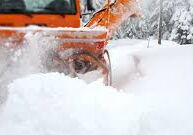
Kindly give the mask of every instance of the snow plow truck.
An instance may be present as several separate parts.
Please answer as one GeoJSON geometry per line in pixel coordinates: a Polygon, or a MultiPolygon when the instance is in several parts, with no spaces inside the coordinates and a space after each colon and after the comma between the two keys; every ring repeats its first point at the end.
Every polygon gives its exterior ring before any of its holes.
{"type": "MultiPolygon", "coordinates": [[[[59,72],[63,72],[68,75],[71,74],[74,78],[79,74],[84,74],[96,70],[100,70],[105,79],[105,84],[110,86],[112,81],[110,60],[108,51],[105,49],[109,39],[121,24],[129,17],[133,17],[138,16],[138,4],[137,0],[113,0],[115,1],[106,0],[104,7],[99,10],[92,13],[92,17],[85,25],[81,26],[81,18],[85,15],[90,13],[83,13],[80,4],[81,4],[80,0],[0,0],[0,49],[14,49],[19,47],[17,46],[22,46],[22,44],[25,40],[25,36],[27,31],[33,31],[35,35],[35,33],[47,32],[47,36],[54,36],[53,40],[57,40],[57,46],[54,47],[53,52],[51,56],[51,61],[53,64],[57,63],[58,68],[59,72]],[[36,29],[29,27],[33,25],[34,26],[40,26],[36,28],[36,29]],[[68,56],[64,54],[68,52],[68,56]]],[[[88,3],[93,3],[91,2],[95,0],[87,0],[88,3]]],[[[87,5],[92,8],[92,4],[88,4],[87,5]]],[[[3,70],[0,72],[4,72],[3,70]]]]}

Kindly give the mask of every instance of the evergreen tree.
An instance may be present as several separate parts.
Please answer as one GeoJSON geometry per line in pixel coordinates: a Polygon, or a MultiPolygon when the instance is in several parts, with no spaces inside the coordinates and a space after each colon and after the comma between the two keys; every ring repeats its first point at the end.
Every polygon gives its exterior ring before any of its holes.
{"type": "Polygon", "coordinates": [[[184,1],[187,2],[180,5],[179,4],[177,9],[176,7],[176,11],[171,21],[173,24],[173,28],[172,33],[170,39],[175,41],[181,44],[188,44],[192,43],[193,39],[193,12],[191,4],[190,5],[189,1],[184,1]]]}

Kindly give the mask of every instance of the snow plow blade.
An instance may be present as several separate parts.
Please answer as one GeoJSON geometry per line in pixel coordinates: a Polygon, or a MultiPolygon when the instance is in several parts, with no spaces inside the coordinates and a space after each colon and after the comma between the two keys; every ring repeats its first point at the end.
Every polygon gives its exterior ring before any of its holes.
{"type": "MultiPolygon", "coordinates": [[[[54,64],[58,65],[58,71],[63,72],[68,75],[70,74],[72,77],[76,77],[78,73],[79,74],[84,74],[93,70],[102,69],[102,73],[105,77],[105,85],[111,85],[111,80],[108,81],[109,76],[111,71],[109,71],[109,67],[106,63],[107,60],[103,56],[105,52],[106,54],[105,47],[107,43],[107,35],[108,31],[104,28],[96,28],[92,29],[88,28],[44,28],[40,27],[32,28],[29,27],[25,28],[8,28],[2,27],[0,30],[0,49],[12,49],[22,47],[26,41],[25,35],[32,32],[32,36],[37,34],[41,35],[41,39],[45,38],[51,38],[56,43],[52,45],[48,57],[50,65],[54,64]]],[[[50,69],[49,65],[47,68],[50,69]]]]}

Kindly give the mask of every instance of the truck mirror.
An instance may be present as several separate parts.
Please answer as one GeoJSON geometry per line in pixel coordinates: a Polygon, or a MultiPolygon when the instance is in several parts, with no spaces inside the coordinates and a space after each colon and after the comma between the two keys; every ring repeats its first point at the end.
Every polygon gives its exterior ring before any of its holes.
{"type": "Polygon", "coordinates": [[[93,11],[95,10],[95,8],[93,4],[93,0],[87,0],[87,9],[93,11]]]}

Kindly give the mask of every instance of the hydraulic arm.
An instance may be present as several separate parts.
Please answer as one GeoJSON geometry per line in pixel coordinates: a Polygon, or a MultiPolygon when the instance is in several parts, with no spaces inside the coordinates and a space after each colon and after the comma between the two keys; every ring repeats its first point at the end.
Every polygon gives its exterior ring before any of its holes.
{"type": "Polygon", "coordinates": [[[109,31],[109,39],[112,35],[120,26],[126,19],[130,17],[134,17],[139,15],[138,1],[136,0],[115,0],[115,2],[111,4],[108,1],[107,3],[102,10],[99,11],[95,13],[91,20],[90,20],[88,24],[86,24],[86,27],[92,27],[101,26],[106,27],[109,31]]]}

